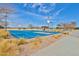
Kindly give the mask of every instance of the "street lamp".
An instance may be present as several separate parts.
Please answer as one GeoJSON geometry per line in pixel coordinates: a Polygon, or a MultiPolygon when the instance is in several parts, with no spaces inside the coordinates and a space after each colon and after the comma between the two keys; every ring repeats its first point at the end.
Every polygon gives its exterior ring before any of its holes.
{"type": "Polygon", "coordinates": [[[48,26],[49,29],[50,27],[50,20],[47,20],[48,26]]]}
{"type": "Polygon", "coordinates": [[[50,27],[51,19],[53,19],[49,16],[46,17],[46,18],[48,26],[49,29],[50,27]]]}

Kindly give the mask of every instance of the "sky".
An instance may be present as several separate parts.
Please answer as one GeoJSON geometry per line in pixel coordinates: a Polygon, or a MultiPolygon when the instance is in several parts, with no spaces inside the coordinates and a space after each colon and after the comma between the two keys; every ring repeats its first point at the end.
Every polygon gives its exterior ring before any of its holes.
{"type": "MultiPolygon", "coordinates": [[[[9,3],[11,4],[7,3],[8,4],[2,3],[1,5],[0,3],[0,8],[9,8],[7,9],[12,10],[14,11],[10,11],[14,13],[9,13],[7,18],[8,26],[9,27],[28,27],[29,24],[32,24],[34,26],[48,26],[48,22],[46,22],[50,20],[50,25],[51,27],[55,27],[58,25],[56,24],[65,23],[69,23],[73,21],[75,21],[76,22],[78,27],[79,27],[79,21],[78,23],[79,19],[79,4],[77,3],[9,3]]],[[[0,19],[0,21],[4,21],[6,19],[2,18],[4,19],[0,19]]],[[[0,17],[3,16],[1,12],[0,14],[0,17]]]]}

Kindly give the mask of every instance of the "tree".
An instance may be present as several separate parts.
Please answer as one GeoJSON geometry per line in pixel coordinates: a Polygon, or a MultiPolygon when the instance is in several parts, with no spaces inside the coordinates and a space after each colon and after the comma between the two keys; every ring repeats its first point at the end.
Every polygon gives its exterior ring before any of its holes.
{"type": "Polygon", "coordinates": [[[1,30],[3,27],[4,29],[4,27],[0,25],[1,30]]]}
{"type": "Polygon", "coordinates": [[[61,28],[61,24],[58,24],[57,27],[57,29],[60,29],[61,28]]]}
{"type": "Polygon", "coordinates": [[[72,22],[71,23],[71,28],[74,29],[76,28],[76,22],[74,21],[72,22]]]}
{"type": "Polygon", "coordinates": [[[43,26],[41,27],[44,31],[50,27],[47,26],[43,26]]]}

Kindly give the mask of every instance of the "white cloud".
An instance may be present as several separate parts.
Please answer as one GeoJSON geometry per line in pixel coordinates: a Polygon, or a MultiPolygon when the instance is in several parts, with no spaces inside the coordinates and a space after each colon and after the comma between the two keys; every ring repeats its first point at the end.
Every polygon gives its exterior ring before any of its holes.
{"type": "Polygon", "coordinates": [[[27,11],[26,13],[33,16],[42,17],[43,19],[43,16],[32,12],[27,11]]]}
{"type": "Polygon", "coordinates": [[[60,9],[56,12],[53,14],[53,19],[54,19],[66,8],[62,8],[60,9]]]}
{"type": "Polygon", "coordinates": [[[54,3],[55,4],[50,4],[49,3],[50,7],[45,6],[42,4],[39,9],[39,12],[48,13],[50,13],[51,10],[52,12],[55,8],[56,4],[54,3]]]}

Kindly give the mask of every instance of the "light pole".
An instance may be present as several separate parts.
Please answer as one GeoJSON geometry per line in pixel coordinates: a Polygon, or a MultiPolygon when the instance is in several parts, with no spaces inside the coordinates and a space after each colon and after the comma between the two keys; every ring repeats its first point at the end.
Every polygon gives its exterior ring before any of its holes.
{"type": "Polygon", "coordinates": [[[7,22],[8,18],[8,14],[10,14],[14,13],[13,10],[12,10],[9,8],[0,8],[0,13],[4,16],[5,20],[5,29],[7,32],[7,27],[8,23],[7,22]]]}
{"type": "Polygon", "coordinates": [[[7,12],[4,17],[5,17],[5,29],[7,32],[7,24],[8,26],[7,17],[8,17],[7,12]]]}
{"type": "Polygon", "coordinates": [[[47,20],[48,26],[49,29],[50,27],[50,20],[47,20]]]}
{"type": "Polygon", "coordinates": [[[47,16],[47,20],[48,28],[50,29],[51,17],[49,16],[47,16]]]}

